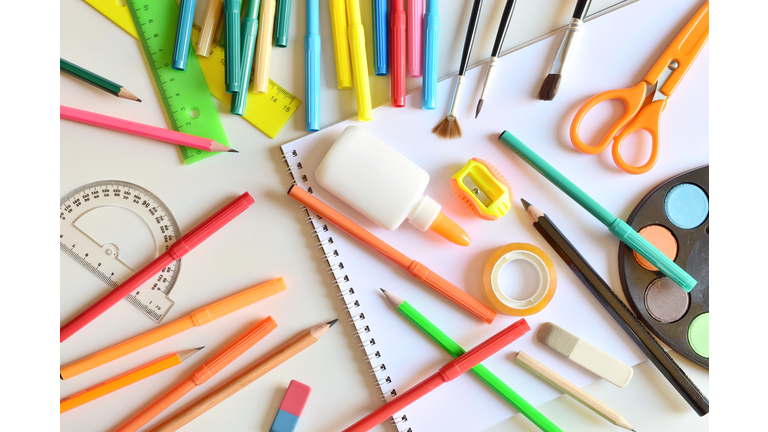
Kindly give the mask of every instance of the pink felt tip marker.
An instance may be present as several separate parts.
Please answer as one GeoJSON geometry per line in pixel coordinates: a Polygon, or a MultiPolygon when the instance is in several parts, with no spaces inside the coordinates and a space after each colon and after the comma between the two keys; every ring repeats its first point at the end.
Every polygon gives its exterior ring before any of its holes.
{"type": "Polygon", "coordinates": [[[406,27],[408,51],[407,54],[407,70],[410,77],[422,77],[423,48],[422,44],[423,32],[423,0],[407,0],[407,23],[406,27]]]}

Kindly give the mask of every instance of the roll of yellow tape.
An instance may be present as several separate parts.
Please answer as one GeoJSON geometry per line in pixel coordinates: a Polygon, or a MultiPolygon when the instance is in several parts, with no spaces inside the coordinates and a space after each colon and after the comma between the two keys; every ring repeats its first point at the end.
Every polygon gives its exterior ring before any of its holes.
{"type": "Polygon", "coordinates": [[[534,314],[542,310],[551,300],[556,290],[557,282],[557,276],[553,262],[545,252],[536,246],[526,243],[511,243],[495,251],[484,267],[482,278],[484,292],[494,307],[501,313],[516,316],[526,316],[534,314]],[[513,299],[502,292],[499,281],[500,271],[508,262],[519,259],[526,261],[533,265],[539,275],[539,284],[537,290],[530,298],[521,300],[513,299]]]}

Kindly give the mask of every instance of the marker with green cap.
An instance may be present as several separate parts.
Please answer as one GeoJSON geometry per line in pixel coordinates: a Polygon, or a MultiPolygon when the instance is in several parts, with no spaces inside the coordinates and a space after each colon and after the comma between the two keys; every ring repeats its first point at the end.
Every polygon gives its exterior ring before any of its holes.
{"type": "Polygon", "coordinates": [[[242,29],[241,53],[239,82],[238,87],[240,91],[232,93],[230,113],[233,114],[243,116],[246,107],[248,88],[251,75],[251,71],[255,49],[258,27],[258,13],[260,0],[248,0],[244,14],[244,18],[241,24],[242,29]]]}
{"type": "MultiPolygon", "coordinates": [[[[470,370],[475,375],[483,382],[494,390],[517,410],[544,432],[562,432],[562,430],[553,423],[534,407],[515,392],[505,383],[484,366],[479,364],[470,370]]],[[[398,312],[452,356],[456,358],[467,352],[407,302],[383,289],[380,289],[398,312]]]]}
{"type": "Polygon", "coordinates": [[[291,0],[277,0],[277,8],[274,25],[274,46],[283,48],[287,47],[288,42],[291,4],[291,0]]]}
{"type": "Polygon", "coordinates": [[[612,214],[569,180],[543,159],[508,131],[504,131],[498,139],[522,159],[585,209],[606,226],[612,234],[647,260],[688,293],[698,282],[622,220],[612,214]]]}
{"type": "Polygon", "coordinates": [[[225,55],[225,81],[227,93],[235,93],[240,91],[240,69],[241,53],[240,44],[241,40],[240,27],[240,12],[242,4],[240,0],[225,0],[225,36],[226,40],[225,55]]]}

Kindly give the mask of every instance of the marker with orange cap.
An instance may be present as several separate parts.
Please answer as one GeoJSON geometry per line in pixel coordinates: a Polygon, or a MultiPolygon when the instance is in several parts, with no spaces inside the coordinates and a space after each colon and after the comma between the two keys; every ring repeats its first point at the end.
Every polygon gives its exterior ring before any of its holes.
{"type": "Polygon", "coordinates": [[[417,228],[422,231],[430,230],[458,245],[465,246],[470,245],[470,238],[464,230],[441,212],[441,205],[424,194],[430,175],[417,165],[362,128],[355,126],[349,126],[343,131],[317,168],[316,177],[320,184],[346,203],[382,227],[390,231],[396,229],[406,219],[417,228]]]}

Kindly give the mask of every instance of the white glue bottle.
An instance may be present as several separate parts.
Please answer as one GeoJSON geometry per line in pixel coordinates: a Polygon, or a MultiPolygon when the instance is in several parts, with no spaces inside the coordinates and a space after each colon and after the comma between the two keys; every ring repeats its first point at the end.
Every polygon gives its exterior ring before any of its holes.
{"type": "Polygon", "coordinates": [[[468,246],[471,240],[464,230],[441,212],[441,205],[423,193],[429,181],[429,174],[417,165],[362,128],[355,126],[348,126],[340,135],[317,168],[316,177],[319,183],[337,197],[385,229],[394,231],[406,219],[421,231],[431,230],[449,241],[462,246],[468,246]]]}

